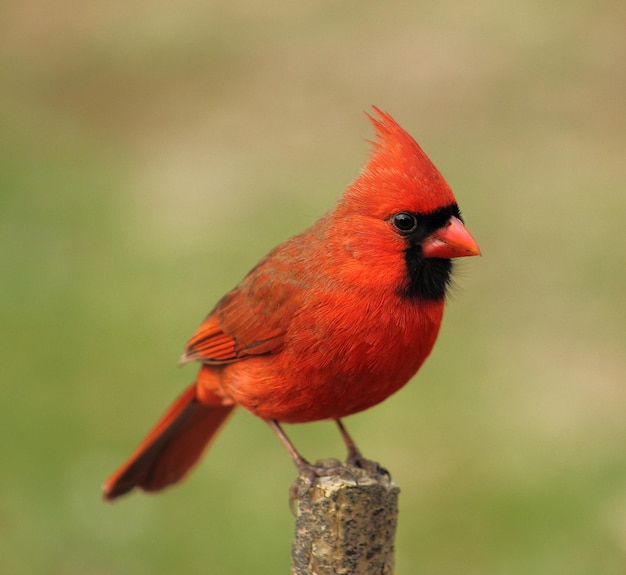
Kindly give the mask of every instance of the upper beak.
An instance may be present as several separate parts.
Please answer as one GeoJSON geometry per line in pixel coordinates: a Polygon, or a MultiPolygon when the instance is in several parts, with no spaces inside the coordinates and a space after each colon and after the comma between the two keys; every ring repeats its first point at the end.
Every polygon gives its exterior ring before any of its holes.
{"type": "Polygon", "coordinates": [[[476,242],[460,220],[456,217],[452,216],[444,227],[440,228],[427,237],[422,244],[422,249],[423,257],[428,258],[443,258],[447,259],[452,258],[482,255],[480,250],[476,242]]]}

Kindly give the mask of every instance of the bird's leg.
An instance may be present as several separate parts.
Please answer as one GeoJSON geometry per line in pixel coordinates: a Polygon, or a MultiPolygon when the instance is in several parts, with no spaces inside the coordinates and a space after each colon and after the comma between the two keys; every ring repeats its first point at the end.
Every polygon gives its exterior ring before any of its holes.
{"type": "Polygon", "coordinates": [[[351,435],[348,432],[340,418],[335,420],[348,450],[348,455],[346,461],[347,464],[363,469],[375,471],[377,473],[386,475],[390,477],[390,473],[376,462],[364,458],[351,435]]]}
{"type": "Polygon", "coordinates": [[[346,463],[353,465],[357,467],[362,467],[360,464],[364,459],[354,440],[348,432],[343,423],[340,419],[336,419],[335,421],[337,425],[348,450],[348,455],[346,461],[346,463]]]}
{"type": "Polygon", "coordinates": [[[280,440],[287,450],[298,470],[301,471],[311,465],[308,461],[302,457],[284,431],[277,420],[267,420],[267,422],[272,429],[277,435],[280,440]]]}
{"type": "Polygon", "coordinates": [[[299,476],[290,489],[290,508],[294,511],[293,502],[309,490],[317,477],[322,477],[336,475],[347,475],[357,483],[357,480],[353,473],[339,462],[333,463],[331,460],[330,465],[314,465],[310,463],[302,457],[276,420],[267,420],[268,424],[276,434],[287,450],[298,470],[299,476]]]}

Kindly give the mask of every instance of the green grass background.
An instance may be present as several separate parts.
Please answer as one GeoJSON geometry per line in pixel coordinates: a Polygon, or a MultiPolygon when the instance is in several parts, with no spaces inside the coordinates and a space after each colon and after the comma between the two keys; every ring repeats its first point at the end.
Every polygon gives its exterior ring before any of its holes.
{"type": "MultiPolygon", "coordinates": [[[[437,347],[415,381],[385,403],[346,422],[366,454],[387,466],[402,489],[396,574],[589,575],[626,573],[626,230],[626,3],[615,0],[563,2],[276,2],[19,1],[7,1],[0,10],[0,571],[13,574],[287,574],[293,525],[286,494],[296,472],[268,427],[245,412],[238,412],[188,482],[157,497],[134,495],[112,506],[100,501],[100,486],[194,374],[195,367],[176,368],[183,345],[212,306],[269,248],[306,226],[330,207],[364,162],[372,129],[362,113],[374,104],[391,113],[419,141],[450,182],[485,257],[462,262],[437,347]]],[[[344,455],[333,425],[319,423],[288,428],[295,442],[309,459],[344,455]]]]}

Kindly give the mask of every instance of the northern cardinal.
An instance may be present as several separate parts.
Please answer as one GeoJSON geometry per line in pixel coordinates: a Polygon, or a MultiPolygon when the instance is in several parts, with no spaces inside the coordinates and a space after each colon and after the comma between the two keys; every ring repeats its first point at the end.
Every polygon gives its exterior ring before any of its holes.
{"type": "Polygon", "coordinates": [[[181,362],[196,360],[202,363],[197,378],[173,404],[125,464],[104,483],[104,498],[111,500],[137,487],[152,493],[178,481],[190,470],[236,406],[241,406],[271,424],[301,471],[320,472],[299,454],[283,432],[278,422],[297,423],[335,419],[348,447],[348,462],[360,464],[361,454],[339,419],[376,405],[405,385],[429,355],[441,326],[445,295],[451,279],[452,258],[480,255],[478,245],[464,226],[455,197],[446,182],[419,146],[389,115],[374,108],[377,117],[369,116],[377,135],[371,158],[334,207],[308,229],[275,248],[253,268],[237,287],[223,296],[187,344],[181,362]]]}

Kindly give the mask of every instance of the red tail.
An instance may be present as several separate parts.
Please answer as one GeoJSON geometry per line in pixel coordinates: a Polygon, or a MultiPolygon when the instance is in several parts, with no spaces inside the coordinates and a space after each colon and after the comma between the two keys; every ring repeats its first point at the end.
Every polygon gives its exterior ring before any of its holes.
{"type": "Polygon", "coordinates": [[[210,440],[233,410],[234,406],[210,405],[201,403],[196,397],[196,383],[186,389],[147,436],[127,462],[106,481],[103,487],[105,499],[112,500],[138,487],[146,491],[157,491],[180,480],[200,458],[210,440]]]}

